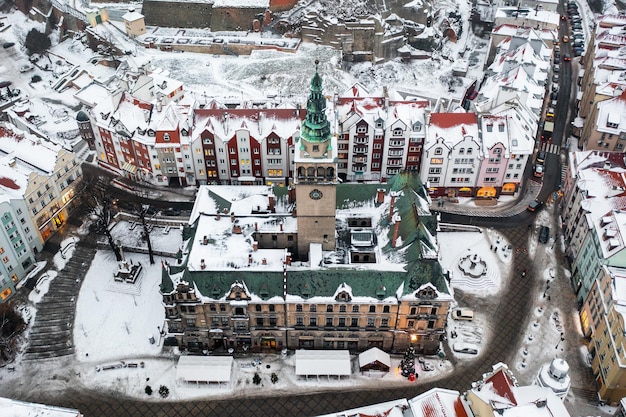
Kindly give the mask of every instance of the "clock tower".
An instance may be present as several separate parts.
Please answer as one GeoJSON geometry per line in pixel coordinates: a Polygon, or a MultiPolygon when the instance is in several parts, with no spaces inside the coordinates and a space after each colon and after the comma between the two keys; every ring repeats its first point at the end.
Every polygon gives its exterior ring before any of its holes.
{"type": "Polygon", "coordinates": [[[295,182],[298,234],[298,258],[303,259],[308,257],[310,243],[320,243],[324,251],[331,251],[335,249],[335,222],[336,206],[337,160],[336,140],[331,133],[331,127],[326,115],[326,99],[322,92],[322,80],[317,70],[318,61],[316,60],[316,71],[310,83],[310,93],[307,102],[307,113],[302,125],[300,137],[295,139],[295,182]]]}

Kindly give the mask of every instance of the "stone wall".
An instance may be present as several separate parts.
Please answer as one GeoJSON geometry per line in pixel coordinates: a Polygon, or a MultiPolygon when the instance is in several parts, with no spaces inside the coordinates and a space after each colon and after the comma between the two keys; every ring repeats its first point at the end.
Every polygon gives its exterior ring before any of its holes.
{"type": "Polygon", "coordinates": [[[147,26],[173,27],[188,28],[211,28],[213,11],[212,3],[200,3],[152,0],[144,0],[143,4],[142,13],[147,26]]]}

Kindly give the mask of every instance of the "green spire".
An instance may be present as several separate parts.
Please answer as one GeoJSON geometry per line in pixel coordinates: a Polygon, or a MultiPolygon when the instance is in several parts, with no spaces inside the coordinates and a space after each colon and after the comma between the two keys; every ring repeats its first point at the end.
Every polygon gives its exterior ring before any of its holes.
{"type": "Polygon", "coordinates": [[[174,289],[174,287],[166,266],[162,261],[162,277],[160,287],[160,292],[163,294],[167,294],[171,293],[174,289]]]}
{"type": "Polygon", "coordinates": [[[331,137],[330,124],[326,117],[326,99],[322,93],[322,79],[318,72],[318,68],[319,61],[315,60],[316,70],[315,74],[311,80],[309,97],[307,101],[307,114],[305,119],[302,124],[302,128],[301,135],[303,139],[309,142],[324,142],[329,141],[331,137]]]}

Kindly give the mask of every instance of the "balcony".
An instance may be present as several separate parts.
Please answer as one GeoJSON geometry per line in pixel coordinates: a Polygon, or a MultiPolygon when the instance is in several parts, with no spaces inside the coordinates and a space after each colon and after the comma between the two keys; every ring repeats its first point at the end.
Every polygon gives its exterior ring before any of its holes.
{"type": "Polygon", "coordinates": [[[366,153],[368,152],[367,147],[354,147],[353,149],[353,153],[357,154],[361,154],[366,153]]]}
{"type": "Polygon", "coordinates": [[[404,147],[406,142],[405,140],[393,140],[389,141],[389,147],[404,147]]]}

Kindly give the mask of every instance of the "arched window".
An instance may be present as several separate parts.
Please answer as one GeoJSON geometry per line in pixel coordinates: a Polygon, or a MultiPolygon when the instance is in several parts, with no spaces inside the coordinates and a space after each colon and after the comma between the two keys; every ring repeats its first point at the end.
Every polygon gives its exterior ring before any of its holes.
{"type": "Polygon", "coordinates": [[[325,169],[323,167],[319,167],[318,169],[317,167],[317,175],[319,178],[323,178],[325,175],[325,169]]]}
{"type": "Polygon", "coordinates": [[[315,168],[311,167],[310,167],[308,168],[307,169],[307,177],[311,178],[315,176],[315,168]]]}
{"type": "Polygon", "coordinates": [[[328,168],[326,168],[326,178],[330,180],[334,180],[335,177],[334,168],[330,167],[328,168]]]}

